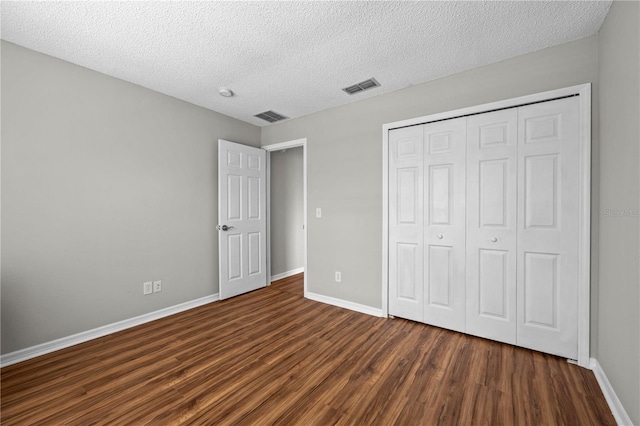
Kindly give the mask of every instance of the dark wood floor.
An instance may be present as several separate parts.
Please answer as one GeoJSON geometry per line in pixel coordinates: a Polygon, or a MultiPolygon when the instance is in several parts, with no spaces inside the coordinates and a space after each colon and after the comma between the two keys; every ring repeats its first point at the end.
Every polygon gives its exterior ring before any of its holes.
{"type": "Polygon", "coordinates": [[[278,281],[268,288],[221,302],[217,302],[2,369],[1,374],[1,419],[3,425],[176,424],[239,425],[433,425],[437,424],[486,425],[611,425],[616,424],[592,373],[562,359],[399,319],[379,319],[302,298],[302,275],[278,281]]]}

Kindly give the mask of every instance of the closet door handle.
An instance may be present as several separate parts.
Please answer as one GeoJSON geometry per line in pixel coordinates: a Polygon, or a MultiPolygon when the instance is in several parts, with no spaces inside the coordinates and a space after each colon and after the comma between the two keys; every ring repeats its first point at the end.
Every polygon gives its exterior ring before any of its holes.
{"type": "Polygon", "coordinates": [[[499,240],[495,237],[492,237],[491,240],[492,242],[496,242],[499,240]]]}
{"type": "Polygon", "coordinates": [[[443,235],[442,234],[438,234],[437,237],[439,239],[443,239],[443,235]]]}

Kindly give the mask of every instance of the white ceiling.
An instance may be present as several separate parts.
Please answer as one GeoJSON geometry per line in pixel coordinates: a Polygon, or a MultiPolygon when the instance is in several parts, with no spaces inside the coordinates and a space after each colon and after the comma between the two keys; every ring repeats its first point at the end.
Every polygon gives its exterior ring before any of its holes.
{"type": "Polygon", "coordinates": [[[377,2],[343,1],[303,2],[221,2],[217,1],[147,2],[24,2],[2,1],[2,39],[99,71],[260,126],[268,124],[252,116],[269,109],[293,118],[395,90],[597,33],[609,9],[611,1],[501,2],[409,2],[399,1],[377,2]],[[383,86],[351,96],[340,89],[374,76],[383,86]],[[223,98],[217,92],[221,86],[235,91],[234,98],[223,98]]]}

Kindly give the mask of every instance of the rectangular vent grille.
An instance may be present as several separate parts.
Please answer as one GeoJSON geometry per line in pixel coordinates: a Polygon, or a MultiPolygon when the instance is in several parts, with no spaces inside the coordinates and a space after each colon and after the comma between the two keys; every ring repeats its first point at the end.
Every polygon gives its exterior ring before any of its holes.
{"type": "Polygon", "coordinates": [[[381,85],[373,78],[366,80],[348,87],[341,89],[350,95],[366,90],[376,87],[378,87],[381,85]]]}
{"type": "Polygon", "coordinates": [[[273,111],[266,111],[255,115],[255,117],[260,118],[266,121],[271,123],[287,119],[290,118],[278,113],[277,113],[273,111]]]}

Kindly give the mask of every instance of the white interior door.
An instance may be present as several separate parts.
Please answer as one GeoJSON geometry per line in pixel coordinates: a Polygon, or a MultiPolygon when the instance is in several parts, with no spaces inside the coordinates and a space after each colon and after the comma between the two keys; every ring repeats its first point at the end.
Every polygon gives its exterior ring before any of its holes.
{"type": "Polygon", "coordinates": [[[467,262],[466,327],[468,333],[512,344],[516,344],[516,252],[517,128],[517,108],[468,117],[467,172],[467,262]]]}
{"type": "Polygon", "coordinates": [[[267,283],[266,264],[266,151],[256,148],[219,139],[218,150],[218,222],[219,244],[219,273],[220,299],[224,299],[260,288],[265,287],[267,283]]]}
{"type": "Polygon", "coordinates": [[[518,297],[517,345],[577,360],[578,275],[580,186],[579,163],[579,101],[577,96],[518,108],[518,270],[517,285],[518,297]]]}
{"type": "Polygon", "coordinates": [[[423,125],[391,130],[389,134],[389,290],[389,314],[416,321],[423,321],[423,213],[424,209],[423,196],[423,125]]]}
{"type": "Polygon", "coordinates": [[[458,118],[424,125],[424,187],[425,197],[424,256],[424,322],[434,325],[458,331],[465,332],[465,233],[466,118],[458,118]]]}

